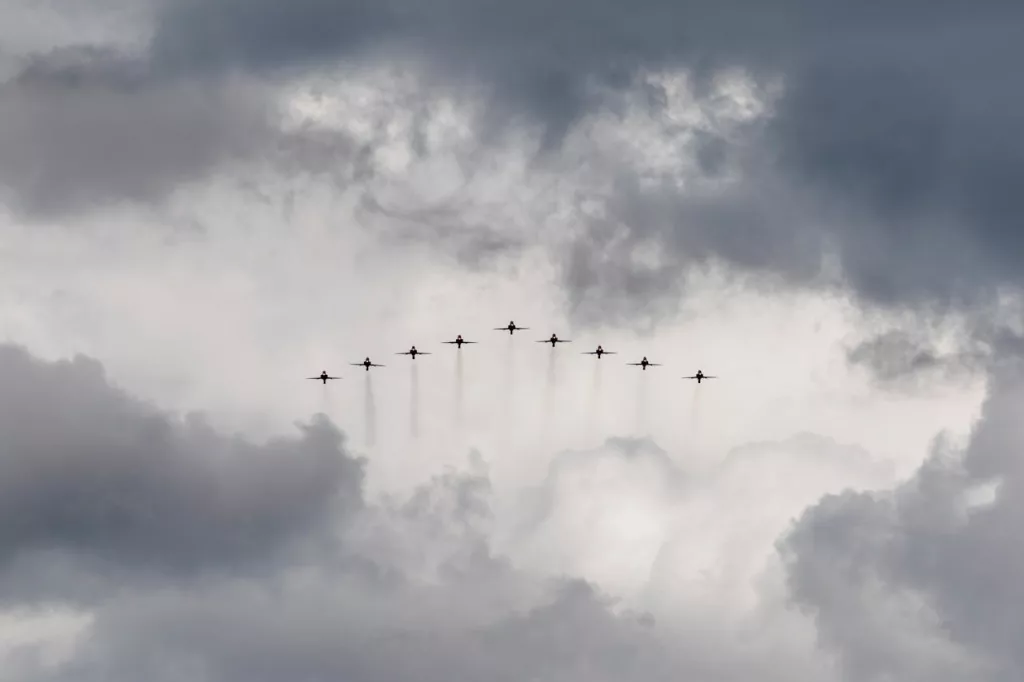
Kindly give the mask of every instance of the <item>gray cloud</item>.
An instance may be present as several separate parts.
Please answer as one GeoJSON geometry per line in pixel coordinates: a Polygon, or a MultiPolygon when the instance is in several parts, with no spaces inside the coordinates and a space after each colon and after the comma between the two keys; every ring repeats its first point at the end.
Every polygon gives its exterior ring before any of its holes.
{"type": "Polygon", "coordinates": [[[0,86],[0,183],[8,187],[11,204],[25,211],[43,215],[107,207],[111,200],[158,201],[179,184],[198,178],[226,160],[250,158],[272,145],[275,135],[265,96],[257,87],[198,81],[154,82],[144,61],[98,49],[59,50],[30,60],[17,77],[0,86]]]}
{"type": "MultiPolygon", "coordinates": [[[[9,659],[8,677],[19,682],[173,680],[182,677],[210,682],[343,678],[359,682],[388,679],[447,680],[673,680],[682,669],[716,682],[740,682],[772,662],[763,680],[821,680],[820,670],[806,652],[791,660],[768,642],[759,624],[757,645],[709,625],[707,614],[678,613],[685,625],[624,609],[585,580],[524,570],[493,548],[491,484],[486,462],[472,454],[468,469],[438,475],[406,496],[369,503],[363,499],[361,462],[346,454],[342,437],[326,420],[315,420],[298,435],[258,445],[219,434],[196,418],[176,420],[110,386],[95,360],[43,362],[14,347],[0,349],[0,543],[4,548],[0,572],[6,607],[71,604],[88,610],[92,620],[63,661],[48,662],[44,650],[23,649],[9,659]]],[[[610,439],[601,450],[605,464],[618,461],[633,471],[635,493],[675,490],[678,472],[664,452],[648,440],[610,439]]],[[[560,457],[551,476],[593,474],[594,459],[579,451],[560,457]]]]}
{"type": "Polygon", "coordinates": [[[1022,436],[1019,413],[1024,401],[1024,385],[1019,365],[1002,365],[967,448],[962,453],[941,442],[913,479],[890,493],[830,495],[805,514],[783,546],[790,560],[791,583],[796,599],[814,611],[822,638],[841,653],[851,680],[881,679],[886,673],[907,680],[973,679],[998,682],[1020,679],[1024,669],[1019,643],[1024,633],[1024,620],[1014,605],[1023,587],[1024,554],[1013,539],[1024,500],[1018,451],[1022,436]]]}
{"type": "Polygon", "coordinates": [[[852,365],[865,367],[877,379],[889,385],[910,384],[937,378],[950,379],[966,377],[983,369],[991,355],[991,350],[983,346],[979,341],[969,339],[962,342],[963,348],[950,352],[944,352],[935,347],[927,330],[916,333],[901,329],[893,329],[858,343],[847,350],[847,359],[852,365]]]}
{"type": "MultiPolygon", "coordinates": [[[[72,85],[48,72],[49,88],[9,82],[0,97],[6,124],[0,128],[0,177],[29,208],[64,207],[115,196],[150,200],[226,160],[270,155],[281,139],[266,118],[266,98],[223,80],[241,68],[271,79],[347,58],[413,54],[444,85],[473,83],[490,104],[477,132],[483,144],[524,114],[545,126],[546,151],[556,151],[563,135],[581,115],[611,103],[605,94],[636,87],[635,74],[646,68],[684,66],[695,72],[698,94],[709,93],[710,77],[726,67],[740,66],[760,81],[781,75],[785,86],[768,122],[729,140],[707,134],[693,145],[700,173],[714,178],[731,168],[741,179],[724,189],[684,191],[666,184],[652,188],[621,169],[604,217],[590,222],[564,254],[565,275],[576,317],[590,320],[600,299],[610,315],[633,317],[639,301],[653,301],[641,314],[657,318],[679,291],[679,272],[712,259],[800,285],[825,286],[822,264],[835,255],[845,280],[868,301],[889,305],[964,307],[987,301],[1002,284],[1018,285],[1022,251],[1018,216],[1023,212],[1016,186],[1024,161],[1017,122],[1024,116],[1024,99],[1016,86],[1016,65],[1024,60],[1024,7],[1010,0],[964,3],[899,0],[877,9],[852,0],[748,2],[623,3],[445,2],[436,3],[303,0],[297,3],[164,0],[155,15],[154,33],[143,62],[150,80],[129,89],[97,78],[72,85]],[[632,252],[651,245],[661,250],[662,264],[637,266],[632,252]]],[[[476,250],[463,220],[442,225],[471,263],[510,244],[484,229],[476,250]]],[[[363,153],[349,144],[323,154],[298,154],[325,167],[363,153]]],[[[657,111],[658,89],[648,87],[648,103],[657,111]]],[[[298,145],[308,153],[320,144],[316,139],[298,145]]]]}
{"type": "Polygon", "coordinates": [[[0,347],[0,437],[0,577],[8,606],[69,602],[89,607],[95,620],[68,660],[55,668],[28,650],[13,659],[15,680],[83,680],[176,679],[185,671],[210,681],[343,677],[355,680],[535,679],[673,679],[672,657],[652,632],[650,618],[612,613],[612,604],[585,582],[572,579],[545,579],[519,572],[490,550],[487,534],[490,485],[485,464],[476,456],[465,474],[449,472],[419,487],[408,499],[367,506],[362,497],[362,463],[345,453],[343,436],[323,417],[304,427],[299,438],[282,438],[259,445],[219,434],[195,416],[179,421],[110,387],[98,362],[84,358],[51,363],[37,360],[18,347],[0,347]]]}
{"type": "Polygon", "coordinates": [[[177,188],[205,177],[231,163],[269,162],[287,173],[301,171],[328,174],[342,184],[354,177],[369,177],[359,146],[342,134],[301,128],[284,132],[280,124],[281,114],[274,100],[275,84],[239,77],[177,78],[156,73],[151,62],[144,56],[97,47],[60,48],[23,60],[14,78],[0,84],[0,188],[9,205],[23,215],[46,218],[108,209],[123,201],[158,204],[177,188]]]}
{"type": "MultiPolygon", "coordinates": [[[[411,3],[308,3],[285,10],[272,3],[247,4],[244,16],[235,2],[169,2],[153,44],[159,60],[206,70],[241,63],[256,69],[337,58],[371,47],[402,45],[416,51],[449,75],[483,81],[493,89],[493,113],[529,113],[546,124],[554,141],[583,113],[605,103],[587,83],[620,88],[634,85],[632,74],[645,67],[688,66],[703,76],[736,64],[759,76],[784,75],[786,86],[770,126],[752,133],[744,143],[756,150],[741,166],[746,178],[738,187],[709,196],[631,189],[611,197],[613,214],[629,237],[609,254],[605,226],[597,223],[569,250],[568,283],[584,316],[589,298],[623,290],[621,311],[631,310],[637,300],[675,289],[677,267],[714,257],[744,268],[763,269],[799,283],[816,283],[823,258],[835,248],[847,279],[867,299],[885,304],[973,303],[987,298],[1001,282],[1017,283],[1021,251],[1016,226],[1021,209],[1015,184],[1024,160],[1016,123],[1024,112],[1024,99],[1013,85],[1024,50],[1019,31],[1024,15],[1019,3],[996,0],[968,5],[901,0],[876,10],[855,2],[666,3],[651,0],[640,5],[501,3],[446,2],[425,8],[411,3]],[[626,256],[637,243],[656,243],[667,253],[667,264],[653,271],[632,264],[626,256]]],[[[707,171],[720,168],[724,146],[720,144],[697,149],[707,171]]]]}
{"type": "MultiPolygon", "coordinates": [[[[214,681],[252,680],[270,682],[285,679],[343,679],[364,682],[387,679],[437,681],[463,679],[627,680],[642,674],[646,680],[674,679],[665,647],[637,617],[617,617],[591,588],[580,582],[553,583],[535,605],[524,607],[519,614],[484,606],[465,608],[465,596],[456,584],[445,584],[434,589],[383,593],[340,578],[334,586],[321,582],[306,588],[287,588],[283,598],[253,586],[225,586],[211,594],[154,595],[119,605],[102,614],[94,635],[74,663],[51,675],[40,675],[37,680],[131,680],[140,674],[157,681],[180,679],[183,670],[190,670],[194,679],[214,681]]],[[[500,591],[502,583],[493,583],[490,589],[500,591]]]]}
{"type": "Polygon", "coordinates": [[[281,438],[259,445],[219,434],[195,414],[181,421],[135,400],[108,384],[98,362],[84,358],[50,364],[37,361],[18,348],[3,345],[0,349],[0,515],[0,574],[5,585],[5,600],[60,595],[83,599],[131,574],[179,577],[226,571],[235,573],[272,560],[280,550],[291,549],[319,528],[321,533],[362,506],[362,463],[345,452],[341,433],[323,417],[302,428],[300,438],[281,438]],[[80,584],[65,581],[73,577],[86,579],[80,584]]]}

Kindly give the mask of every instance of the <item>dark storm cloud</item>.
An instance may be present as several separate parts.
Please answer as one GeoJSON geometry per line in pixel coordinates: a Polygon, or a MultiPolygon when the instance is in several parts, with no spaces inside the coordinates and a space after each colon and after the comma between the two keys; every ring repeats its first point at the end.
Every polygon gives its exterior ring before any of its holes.
{"type": "Polygon", "coordinates": [[[637,177],[620,177],[602,215],[585,218],[587,228],[568,250],[562,269],[571,294],[576,320],[583,322],[628,322],[653,325],[676,309],[683,282],[680,275],[693,267],[724,262],[739,267],[741,272],[764,277],[763,287],[781,275],[785,281],[828,286],[819,269],[826,237],[806,222],[807,213],[815,208],[806,198],[795,196],[786,185],[767,173],[748,177],[741,186],[695,186],[684,194],[670,181],[653,186],[637,177]],[[655,246],[653,262],[639,255],[649,251],[655,246]]]}
{"type": "Polygon", "coordinates": [[[815,59],[790,74],[787,94],[781,101],[770,139],[786,169],[824,200],[829,199],[848,215],[846,229],[835,230],[835,240],[847,274],[859,291],[882,303],[933,299],[963,303],[1007,280],[1019,285],[1019,266],[1024,250],[1021,216],[1024,205],[1015,179],[1024,171],[1024,144],[1020,135],[1024,101],[1011,66],[1024,58],[1024,5],[981,3],[955,13],[940,5],[912,22],[877,27],[871,32],[856,28],[814,53],[815,59]]]}
{"type": "Polygon", "coordinates": [[[274,137],[264,95],[257,89],[202,81],[154,82],[144,61],[95,49],[58,50],[32,59],[14,79],[0,85],[0,186],[7,186],[14,207],[36,214],[56,214],[64,211],[105,207],[112,200],[157,201],[181,182],[201,177],[217,164],[233,158],[249,158],[274,137]]]}
{"type": "Polygon", "coordinates": [[[179,186],[205,177],[227,163],[263,160],[275,163],[286,173],[296,168],[306,171],[332,173],[341,183],[368,172],[361,167],[360,149],[343,135],[302,129],[282,132],[271,86],[242,78],[174,78],[157,74],[146,57],[86,47],[60,49],[25,60],[14,78],[0,84],[0,196],[25,215],[52,217],[107,208],[120,202],[158,203],[179,186]]]}
{"type": "MultiPolygon", "coordinates": [[[[984,299],[1001,283],[1019,284],[1019,264],[1024,253],[1018,180],[1024,170],[1024,149],[1019,128],[1024,112],[1016,65],[1024,60],[1024,6],[1007,0],[968,3],[898,0],[878,7],[851,0],[748,2],[541,3],[477,2],[408,3],[306,2],[286,8],[278,3],[200,2],[168,0],[154,43],[156,60],[179,69],[207,70],[242,64],[259,69],[328,60],[363,50],[404,45],[455,79],[469,78],[488,85],[497,114],[528,113],[547,126],[548,137],[555,140],[583,113],[603,103],[588,84],[617,89],[634,85],[633,74],[644,67],[685,66],[696,69],[700,86],[719,67],[742,66],[756,76],[783,75],[786,84],[771,125],[748,136],[744,143],[757,150],[743,166],[744,183],[714,196],[694,197],[645,189],[611,197],[623,230],[631,235],[608,252],[605,226],[595,224],[569,252],[567,276],[580,315],[586,318],[589,297],[624,291],[605,303],[627,314],[639,300],[675,290],[678,269],[709,258],[779,274],[796,283],[815,283],[823,257],[835,249],[847,280],[867,299],[885,304],[972,304],[984,299]],[[666,253],[666,265],[653,269],[633,264],[627,253],[637,244],[656,243],[666,253]]],[[[705,140],[694,149],[704,173],[719,173],[729,144],[705,140]]]]}
{"type": "Polygon", "coordinates": [[[841,653],[852,679],[876,679],[887,674],[909,681],[969,679],[999,682],[1022,679],[1024,660],[1019,644],[1024,636],[1024,619],[1017,605],[1024,586],[1024,555],[1015,539],[1024,505],[1024,471],[1019,452],[1024,433],[1019,415],[1024,402],[1024,374],[1019,363],[1002,363],[966,450],[962,453],[940,443],[912,480],[891,493],[830,495],[804,514],[783,547],[789,557],[791,586],[797,599],[815,612],[822,637],[841,653]]]}
{"type": "Polygon", "coordinates": [[[0,576],[6,585],[4,600],[17,600],[16,586],[38,595],[74,593],[75,586],[62,582],[73,577],[100,584],[104,568],[114,578],[126,572],[180,577],[209,569],[238,571],[267,560],[282,549],[362,506],[362,463],[345,453],[342,435],[324,418],[303,427],[300,437],[275,439],[260,445],[217,433],[197,415],[180,420],[149,407],[108,384],[100,364],[85,358],[53,363],[40,362],[16,347],[0,345],[0,576]]]}
{"type": "MultiPolygon", "coordinates": [[[[271,76],[347,58],[396,54],[415,56],[441,85],[472,84],[490,105],[477,133],[485,142],[510,123],[526,119],[543,124],[549,152],[580,116],[610,103],[605,94],[635,88],[637,72],[650,67],[687,67],[695,72],[698,96],[713,92],[710,76],[736,65],[762,81],[781,75],[785,86],[768,123],[731,137],[701,133],[692,149],[702,174],[718,178],[727,169],[740,174],[740,181],[713,192],[647,186],[613,165],[605,171],[624,175],[609,202],[609,215],[581,232],[562,260],[578,317],[593,316],[593,299],[602,297],[609,315],[632,316],[640,300],[665,301],[677,293],[682,270],[714,259],[799,284],[820,285],[822,261],[834,254],[847,281],[868,300],[888,305],[968,306],[984,301],[1002,284],[1019,285],[1024,238],[1019,180],[1024,170],[1024,96],[1018,86],[1017,64],[1024,62],[1024,6],[1014,0],[947,1],[897,0],[879,5],[850,0],[571,2],[445,0],[431,3],[306,0],[288,4],[265,0],[162,0],[145,63],[153,83],[130,90],[100,81],[42,91],[14,82],[0,96],[6,123],[0,129],[0,177],[29,207],[59,206],[65,197],[124,196],[149,199],[225,160],[267,152],[256,140],[274,136],[260,106],[261,96],[197,85],[220,80],[239,69],[271,76]],[[632,252],[653,245],[662,251],[661,265],[637,265],[632,252]]],[[[479,251],[487,254],[503,246],[484,230],[479,251]]],[[[644,99],[656,111],[658,88],[648,86],[644,99]]],[[[472,245],[459,249],[472,262],[472,245]]],[[[466,229],[453,237],[465,243],[466,229]]]]}

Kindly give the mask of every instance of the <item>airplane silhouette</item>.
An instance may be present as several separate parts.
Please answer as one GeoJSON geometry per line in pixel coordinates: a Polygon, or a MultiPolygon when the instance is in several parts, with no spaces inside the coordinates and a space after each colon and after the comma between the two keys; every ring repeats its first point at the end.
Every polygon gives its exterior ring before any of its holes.
{"type": "Polygon", "coordinates": [[[540,340],[536,342],[543,343],[549,343],[552,345],[553,349],[557,343],[563,343],[572,342],[569,340],[559,339],[556,334],[552,334],[550,338],[545,340],[540,340]]]}
{"type": "Polygon", "coordinates": [[[328,380],[336,380],[341,379],[341,377],[329,376],[326,371],[322,371],[321,375],[313,377],[307,377],[307,379],[312,380],[321,380],[325,386],[328,380]]]}
{"type": "Polygon", "coordinates": [[[645,355],[640,362],[636,363],[626,363],[633,366],[641,366],[644,371],[646,370],[648,366],[660,366],[660,363],[650,363],[647,359],[645,355]]]}
{"type": "Polygon", "coordinates": [[[599,360],[603,354],[616,354],[616,352],[610,351],[606,351],[599,345],[595,351],[585,352],[581,354],[587,354],[596,355],[599,360]]]}
{"type": "Polygon", "coordinates": [[[397,353],[395,354],[404,355],[410,355],[414,361],[417,355],[426,355],[432,353],[418,351],[414,345],[413,345],[410,350],[405,352],[397,353]]]}
{"type": "Polygon", "coordinates": [[[442,343],[451,344],[456,344],[459,349],[461,349],[461,345],[466,344],[473,344],[478,342],[468,341],[464,341],[460,333],[454,341],[445,341],[442,343]]]}
{"type": "Polygon", "coordinates": [[[366,357],[362,363],[350,363],[350,365],[355,366],[363,366],[368,372],[371,367],[383,367],[386,365],[376,364],[371,362],[369,357],[366,357]]]}
{"type": "Polygon", "coordinates": [[[494,328],[494,330],[501,331],[508,331],[511,336],[514,331],[521,330],[527,330],[530,328],[521,327],[517,327],[514,322],[515,321],[510,321],[508,325],[505,327],[494,328]]]}
{"type": "Polygon", "coordinates": [[[718,377],[714,376],[704,375],[702,371],[699,369],[695,375],[681,378],[688,379],[696,379],[700,384],[703,379],[712,379],[718,377]]]}

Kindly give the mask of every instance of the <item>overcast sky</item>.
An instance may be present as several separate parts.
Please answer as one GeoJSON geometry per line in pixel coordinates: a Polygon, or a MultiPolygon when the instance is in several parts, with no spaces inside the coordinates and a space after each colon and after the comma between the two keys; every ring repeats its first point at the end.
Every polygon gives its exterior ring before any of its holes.
{"type": "Polygon", "coordinates": [[[1016,682],[1024,677],[1023,554],[1016,539],[1024,511],[1024,469],[1017,461],[1024,401],[1024,264],[1023,5],[1009,0],[857,2],[853,0],[563,0],[377,0],[12,0],[0,7],[0,668],[4,682],[562,681],[1016,682]],[[720,377],[698,386],[681,378],[698,370],[720,377]],[[305,379],[324,371],[344,377],[325,386],[305,379]],[[440,343],[459,334],[478,343],[461,349],[440,343]],[[554,333],[573,342],[553,348],[536,342],[554,333]],[[431,353],[415,360],[395,354],[412,346],[431,353]],[[528,331],[494,332],[511,319],[528,331]],[[583,356],[599,344],[616,355],[583,356]],[[368,356],[384,368],[352,367],[368,356]],[[661,367],[630,367],[644,356],[661,367]]]}

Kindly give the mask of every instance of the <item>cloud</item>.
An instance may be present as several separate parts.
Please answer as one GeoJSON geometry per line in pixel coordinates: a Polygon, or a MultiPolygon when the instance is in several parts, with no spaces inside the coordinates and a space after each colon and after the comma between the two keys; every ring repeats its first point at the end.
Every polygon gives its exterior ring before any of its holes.
{"type": "MultiPolygon", "coordinates": [[[[516,504],[517,516],[498,504],[488,465],[477,454],[463,467],[442,472],[406,494],[391,494],[371,503],[363,491],[362,462],[347,453],[344,438],[323,418],[301,428],[301,434],[257,444],[220,434],[197,418],[175,419],[111,387],[96,360],[43,362],[9,345],[0,354],[3,401],[0,405],[0,463],[4,555],[0,576],[15,621],[43,605],[76,609],[55,625],[59,655],[38,635],[9,643],[3,662],[17,681],[172,679],[186,673],[210,682],[341,676],[351,680],[412,679],[670,680],[685,668],[716,682],[738,682],[768,664],[767,680],[828,680],[827,667],[815,656],[798,618],[781,611],[770,591],[749,582],[761,571],[774,533],[787,514],[734,503],[766,487],[751,488],[743,461],[757,459],[777,470],[816,456],[824,466],[844,460],[843,486],[876,476],[842,448],[813,437],[747,447],[710,475],[687,472],[651,441],[613,438],[595,451],[566,453],[554,461],[540,489],[544,505],[516,504]],[[744,585],[754,602],[722,601],[716,614],[690,574],[725,558],[741,545],[743,557],[711,587],[744,585]],[[707,548],[694,565],[693,533],[736,524],[724,545],[707,548]],[[650,572],[649,580],[621,580],[624,570],[650,572]],[[714,498],[723,494],[732,513],[715,513],[714,498]],[[562,556],[530,551],[562,542],[562,556]],[[529,520],[518,535],[505,532],[517,518],[529,520]],[[759,517],[753,527],[742,509],[759,517]]],[[[790,490],[785,507],[801,504],[790,490]]]]}
{"type": "Polygon", "coordinates": [[[51,219],[82,218],[127,204],[160,206],[177,191],[227,169],[252,168],[267,164],[284,173],[323,173],[341,183],[367,171],[360,164],[360,147],[344,134],[301,126],[285,127],[277,96],[280,84],[243,77],[176,78],[155,73],[146,55],[105,47],[60,47],[22,59],[15,76],[0,85],[0,188],[7,189],[0,196],[23,217],[51,219]]]}
{"type": "Polygon", "coordinates": [[[4,389],[0,401],[0,513],[0,571],[7,601],[62,595],[74,599],[95,600],[97,589],[114,590],[134,575],[170,580],[216,573],[246,572],[300,546],[310,534],[326,532],[334,523],[361,508],[362,463],[343,450],[343,436],[323,417],[302,428],[301,438],[279,438],[260,445],[217,433],[196,414],[180,420],[141,403],[108,384],[100,364],[84,357],[56,363],[42,363],[15,346],[0,346],[0,375],[4,389]],[[65,581],[76,577],[76,570],[87,574],[81,584],[65,581]]]}
{"type": "Polygon", "coordinates": [[[965,378],[983,368],[991,355],[991,349],[984,347],[976,341],[967,341],[962,345],[974,347],[953,350],[946,352],[936,347],[933,336],[937,335],[934,330],[913,332],[899,329],[893,329],[857,344],[847,350],[847,361],[856,366],[863,366],[879,381],[890,386],[913,385],[932,380],[965,378]]]}
{"type": "Polygon", "coordinates": [[[219,164],[233,158],[251,158],[274,143],[275,133],[270,124],[265,100],[256,87],[195,82],[151,83],[144,64],[106,51],[85,50],[58,51],[32,60],[17,78],[0,86],[0,184],[8,186],[14,207],[42,215],[59,215],[68,211],[107,208],[111,201],[159,202],[179,184],[204,176],[219,164]]]}
{"type": "Polygon", "coordinates": [[[2,576],[6,603],[19,609],[44,603],[84,607],[91,616],[70,655],[55,664],[15,646],[11,668],[25,680],[132,679],[142,671],[156,679],[172,679],[191,666],[202,679],[230,680],[339,675],[354,679],[518,679],[521,675],[579,679],[595,668],[602,680],[630,679],[642,671],[658,679],[670,678],[669,656],[638,615],[616,615],[610,602],[584,580],[537,578],[516,570],[490,550],[487,535],[489,480],[479,458],[465,475],[450,471],[419,487],[408,499],[367,506],[362,497],[362,462],[345,452],[343,436],[323,417],[313,421],[298,438],[281,438],[259,445],[219,434],[194,416],[181,421],[141,403],[108,384],[99,363],[83,358],[45,364],[16,347],[0,348],[0,376],[4,390],[0,411],[2,576]]]}
{"type": "Polygon", "coordinates": [[[1022,503],[1018,449],[1022,436],[1018,414],[1024,399],[1024,385],[1019,364],[1002,362],[979,420],[964,451],[941,441],[913,478],[891,492],[830,495],[806,512],[783,546],[789,558],[791,588],[797,600],[815,614],[822,639],[840,654],[851,679],[875,679],[888,675],[907,680],[973,679],[998,681],[1020,679],[1024,665],[1017,643],[1024,634],[1024,621],[1013,605],[1022,588],[1021,567],[1023,556],[1013,541],[1022,503]]]}
{"type": "MultiPolygon", "coordinates": [[[[530,174],[577,172],[602,179],[595,185],[570,188],[604,206],[596,215],[574,213],[555,248],[575,316],[593,323],[597,298],[621,317],[665,316],[669,301],[678,300],[686,271],[714,262],[800,286],[849,285],[868,302],[891,306],[962,308],[991,300],[1001,285],[1019,286],[1020,241],[1011,227],[1020,210],[1015,184],[1024,156],[1014,128],[1024,109],[1015,81],[1023,43],[1014,32],[1024,10],[1009,0],[988,0],[965,7],[901,0],[873,10],[851,0],[813,3],[796,0],[669,3],[653,0],[634,5],[444,2],[425,7],[418,3],[303,0],[285,7],[272,2],[164,0],[152,14],[151,39],[131,61],[147,75],[130,90],[97,76],[45,89],[8,82],[0,98],[8,122],[0,131],[0,158],[13,160],[0,178],[28,210],[65,209],[119,198],[152,201],[233,161],[278,164],[294,173],[310,163],[319,171],[336,166],[366,168],[367,152],[382,140],[325,145],[325,138],[283,135],[275,103],[282,83],[360,63],[416,64],[424,101],[441,93],[474,106],[473,135],[482,158],[510,139],[509,131],[541,131],[530,174]],[[658,177],[602,154],[598,137],[581,149],[568,143],[596,116],[620,121],[633,108],[664,124],[646,155],[692,137],[685,154],[695,165],[684,184],[672,173],[658,177]],[[753,126],[730,132],[671,119],[664,105],[675,95],[651,74],[686,73],[697,102],[739,98],[721,80],[743,72],[766,108],[753,126]],[[658,263],[644,263],[639,253],[660,252],[658,263]],[[303,150],[276,158],[280,144],[303,150]]],[[[471,196],[436,229],[449,238],[434,240],[471,264],[522,244],[478,216],[471,196]]],[[[90,56],[91,68],[107,73],[111,64],[90,56]]],[[[390,112],[396,122],[409,103],[390,112]]]]}

